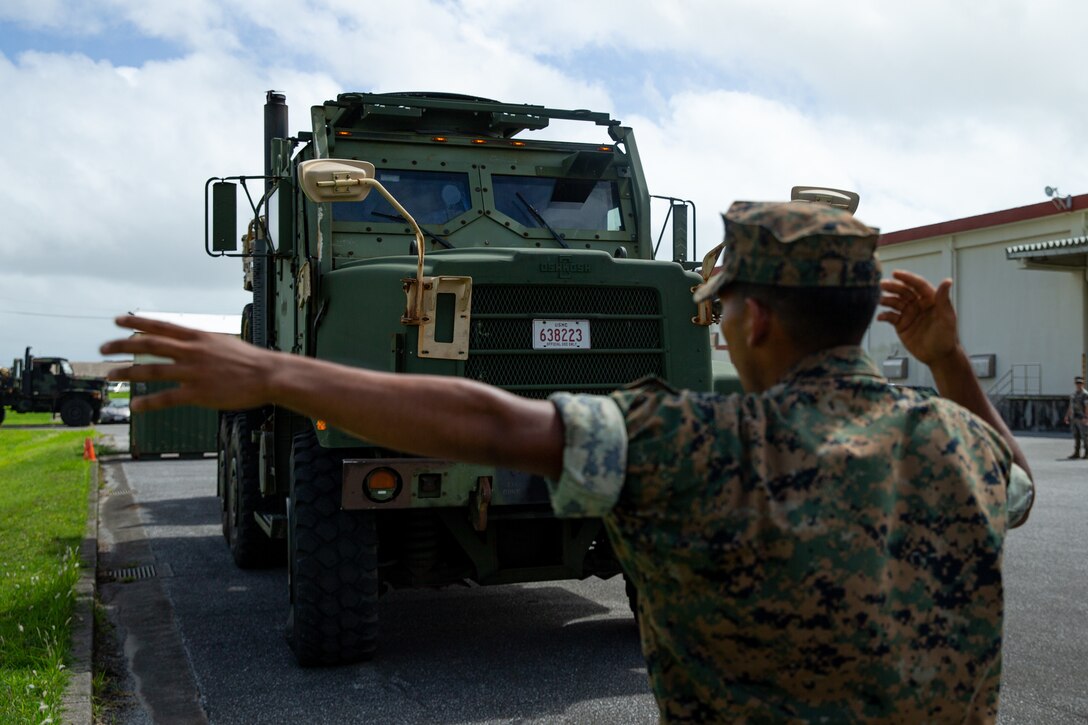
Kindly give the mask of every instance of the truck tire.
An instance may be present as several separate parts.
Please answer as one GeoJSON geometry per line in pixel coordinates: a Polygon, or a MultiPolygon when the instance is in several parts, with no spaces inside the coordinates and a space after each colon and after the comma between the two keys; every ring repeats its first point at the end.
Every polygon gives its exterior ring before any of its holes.
{"type": "Polygon", "coordinates": [[[242,413],[234,416],[230,437],[226,487],[228,527],[228,542],[235,564],[242,569],[266,567],[276,564],[281,547],[263,531],[255,519],[254,514],[262,509],[263,498],[260,492],[259,469],[259,448],[251,439],[252,426],[249,415],[242,413]]]}
{"type": "Polygon", "coordinates": [[[377,531],[373,513],[341,510],[342,459],[336,453],[320,447],[313,430],[295,434],[293,443],[291,492],[288,508],[288,557],[290,604],[287,628],[288,641],[301,666],[326,666],[368,660],[375,654],[378,629],[378,606],[377,531]]]}
{"type": "Polygon", "coordinates": [[[217,483],[216,494],[219,501],[221,512],[221,528],[224,539],[229,547],[230,541],[230,530],[227,499],[227,480],[229,465],[231,429],[233,422],[233,415],[228,413],[220,413],[219,418],[217,436],[217,483]]]}
{"type": "Polygon", "coordinates": [[[93,413],[92,405],[82,398],[70,398],[62,404],[60,412],[63,423],[70,427],[84,427],[90,424],[93,413]]]}

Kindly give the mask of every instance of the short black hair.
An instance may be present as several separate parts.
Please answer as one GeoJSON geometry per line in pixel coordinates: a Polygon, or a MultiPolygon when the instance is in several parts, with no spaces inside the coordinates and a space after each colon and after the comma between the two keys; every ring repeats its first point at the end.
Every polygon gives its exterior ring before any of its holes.
{"type": "Polygon", "coordinates": [[[799,347],[809,351],[814,351],[842,345],[859,345],[873,318],[880,298],[880,286],[850,287],[785,287],[738,282],[728,286],[728,290],[743,298],[751,298],[772,310],[799,347]]]}

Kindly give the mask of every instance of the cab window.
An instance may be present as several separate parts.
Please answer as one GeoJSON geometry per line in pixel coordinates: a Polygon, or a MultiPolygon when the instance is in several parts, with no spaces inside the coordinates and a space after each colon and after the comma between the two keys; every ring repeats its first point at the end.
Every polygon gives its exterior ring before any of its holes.
{"type": "Polygon", "coordinates": [[[543,217],[547,224],[557,229],[620,231],[624,229],[620,209],[619,196],[615,182],[604,180],[492,175],[496,210],[527,228],[544,227],[530,209],[530,205],[543,217]]]}
{"type": "MultiPolygon", "coordinates": [[[[469,210],[472,206],[468,175],[464,173],[409,170],[379,169],[376,173],[376,178],[419,224],[444,224],[469,210]]],[[[333,220],[343,222],[402,223],[399,213],[376,191],[372,191],[362,202],[332,204],[333,220]]]]}

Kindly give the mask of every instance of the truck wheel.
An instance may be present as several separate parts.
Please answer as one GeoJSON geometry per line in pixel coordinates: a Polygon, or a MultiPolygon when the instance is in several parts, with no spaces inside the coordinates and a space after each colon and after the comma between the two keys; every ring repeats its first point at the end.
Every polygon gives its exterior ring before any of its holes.
{"type": "Polygon", "coordinates": [[[230,531],[227,498],[227,478],[229,467],[231,427],[233,423],[233,415],[224,413],[220,415],[217,436],[217,486],[216,493],[220,504],[221,514],[221,526],[223,537],[229,546],[230,540],[230,531]]]}
{"type": "Polygon", "coordinates": [[[275,564],[280,547],[261,528],[254,517],[254,513],[262,510],[259,475],[259,448],[251,439],[251,428],[249,416],[243,413],[236,415],[231,428],[226,486],[228,529],[228,541],[232,555],[237,566],[243,569],[263,567],[275,564]]]}
{"type": "Polygon", "coordinates": [[[62,420],[64,424],[70,427],[84,427],[90,424],[93,413],[92,406],[85,400],[81,398],[71,398],[63,403],[60,411],[62,420]]]}
{"type": "Polygon", "coordinates": [[[375,652],[378,628],[377,530],[372,512],[341,510],[341,458],[334,452],[321,448],[312,430],[297,433],[293,441],[291,494],[288,509],[288,544],[290,604],[286,636],[301,666],[334,665],[370,659],[375,652]]]}

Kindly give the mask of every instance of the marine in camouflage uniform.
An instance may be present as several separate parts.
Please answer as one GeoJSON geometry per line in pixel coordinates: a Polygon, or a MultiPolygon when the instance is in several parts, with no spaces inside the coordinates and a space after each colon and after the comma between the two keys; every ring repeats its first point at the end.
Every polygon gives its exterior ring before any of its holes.
{"type": "Polygon", "coordinates": [[[1064,422],[1071,425],[1074,437],[1075,449],[1073,453],[1069,458],[1074,459],[1080,457],[1081,446],[1084,445],[1084,458],[1088,458],[1088,394],[1085,390],[1084,379],[1077,376],[1074,381],[1076,388],[1074,393],[1070,395],[1069,403],[1064,422]]]}
{"type": "MultiPolygon", "coordinates": [[[[637,590],[642,642],[653,689],[666,722],[750,721],[755,722],[992,722],[996,716],[1001,666],[1002,608],[1001,548],[1007,526],[1030,509],[1032,485],[998,432],[958,404],[888,384],[860,347],[842,346],[810,354],[766,391],[742,395],[678,392],[653,383],[605,397],[561,394],[552,397],[563,418],[566,441],[563,475],[553,487],[553,503],[560,516],[603,516],[614,547],[637,590]]],[[[873,253],[877,234],[844,212],[810,204],[738,204],[726,214],[727,242],[721,273],[696,295],[703,300],[733,282],[786,286],[876,286],[881,272],[873,253]]]]}
{"type": "Polygon", "coordinates": [[[173,380],[181,385],[134,401],[145,412],[184,403],[235,410],[277,404],[390,449],[525,470],[551,479],[552,506],[562,516],[602,516],[615,549],[637,590],[642,641],[654,695],[667,722],[993,722],[1001,668],[1002,546],[1007,527],[1025,519],[1033,497],[1024,456],[975,380],[957,334],[947,280],[937,287],[904,271],[882,280],[874,252],[876,233],[846,213],[819,204],[787,204],[736,203],[725,216],[727,236],[719,273],[696,292],[697,301],[719,298],[723,331],[747,394],[723,397],[647,384],[609,396],[555,395],[551,402],[524,398],[466,379],[381,373],[260,349],[235,339],[132,316],[117,319],[121,327],[144,332],[102,345],[103,354],[155,355],[174,362],[118,368],[110,378],[139,382],[173,380]],[[878,299],[907,350],[930,368],[943,399],[889,386],[858,346],[878,299]]]}

